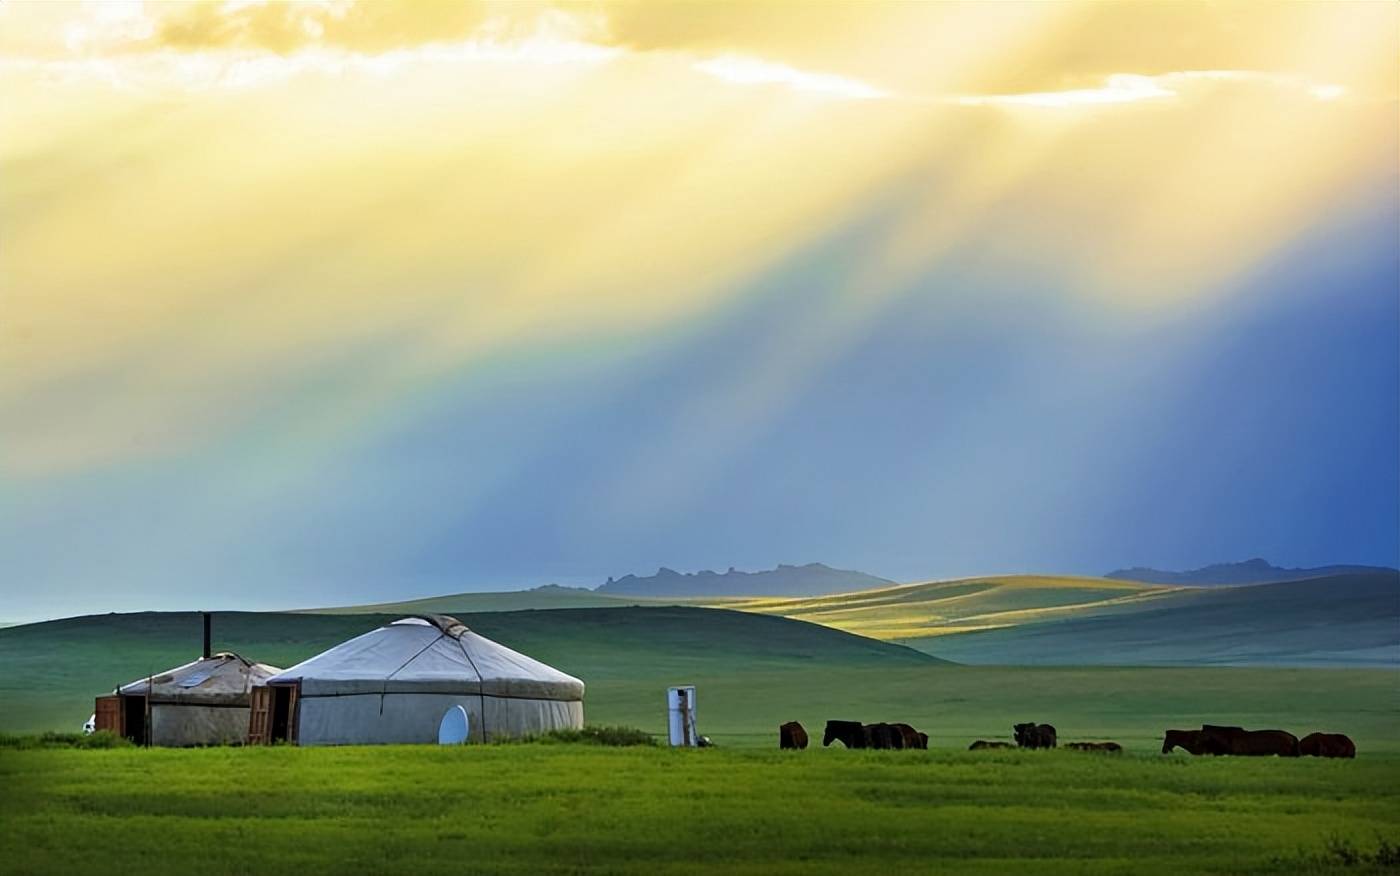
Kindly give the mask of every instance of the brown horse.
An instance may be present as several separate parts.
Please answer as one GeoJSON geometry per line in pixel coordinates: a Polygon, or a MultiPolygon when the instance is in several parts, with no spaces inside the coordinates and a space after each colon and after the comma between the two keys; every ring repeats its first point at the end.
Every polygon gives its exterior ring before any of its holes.
{"type": "Polygon", "coordinates": [[[1054,725],[1030,723],[1014,724],[1013,729],[1014,739],[1019,747],[1032,749],[1043,748],[1055,748],[1057,744],[1057,733],[1054,725]]]}
{"type": "Polygon", "coordinates": [[[863,725],[857,721],[828,720],[824,731],[823,746],[828,746],[834,741],[840,741],[849,749],[867,748],[866,736],[863,725]]]}
{"type": "Polygon", "coordinates": [[[890,725],[901,735],[904,749],[914,749],[927,748],[926,735],[919,732],[910,725],[902,723],[897,723],[890,725]]]}
{"type": "Polygon", "coordinates": [[[997,741],[993,741],[977,740],[968,747],[970,751],[993,749],[1011,749],[1016,747],[1009,743],[997,741]]]}
{"type": "Polygon", "coordinates": [[[1347,736],[1343,734],[1325,733],[1311,733],[1299,740],[1299,753],[1303,756],[1311,756],[1331,758],[1355,758],[1356,750],[1354,742],[1347,736]]]}
{"type": "Polygon", "coordinates": [[[794,721],[782,724],[779,729],[780,743],[780,749],[785,750],[791,749],[796,750],[801,750],[807,747],[809,739],[804,727],[798,722],[794,721]]]}
{"type": "Polygon", "coordinates": [[[1165,731],[1162,754],[1169,754],[1178,746],[1192,755],[1217,755],[1226,753],[1222,748],[1217,739],[1200,730],[1190,730],[1170,729],[1165,731]]]}
{"type": "Polygon", "coordinates": [[[1297,757],[1299,753],[1299,741],[1293,734],[1280,730],[1246,730],[1237,726],[1202,725],[1202,732],[1209,740],[1208,744],[1215,748],[1221,749],[1221,753],[1238,756],[1268,756],[1297,757]]]}
{"type": "Polygon", "coordinates": [[[1075,750],[1108,753],[1121,753],[1123,750],[1121,745],[1115,742],[1109,741],[1105,742],[1073,742],[1065,744],[1067,748],[1075,750]]]}
{"type": "Polygon", "coordinates": [[[882,722],[863,726],[866,742],[866,747],[876,749],[902,749],[904,745],[904,737],[894,725],[882,722]]]}

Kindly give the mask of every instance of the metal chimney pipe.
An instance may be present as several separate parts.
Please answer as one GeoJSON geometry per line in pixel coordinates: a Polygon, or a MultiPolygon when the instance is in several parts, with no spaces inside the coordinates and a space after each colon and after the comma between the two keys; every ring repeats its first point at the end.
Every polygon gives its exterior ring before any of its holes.
{"type": "Polygon", "coordinates": [[[203,658],[208,659],[211,655],[211,614],[208,612],[201,612],[203,620],[203,658]]]}

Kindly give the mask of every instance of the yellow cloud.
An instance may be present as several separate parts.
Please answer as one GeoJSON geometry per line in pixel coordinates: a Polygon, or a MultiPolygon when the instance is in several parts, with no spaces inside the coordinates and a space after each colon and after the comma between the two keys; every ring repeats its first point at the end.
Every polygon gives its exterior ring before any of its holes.
{"type": "Polygon", "coordinates": [[[799,92],[809,92],[843,98],[858,99],[873,99],[887,97],[888,93],[863,82],[832,74],[801,70],[787,65],[761,59],[730,55],[697,61],[692,68],[723,81],[744,85],[780,85],[799,92]]]}
{"type": "MultiPolygon", "coordinates": [[[[1043,258],[1093,301],[1165,308],[1201,298],[1298,231],[1335,190],[1369,169],[1394,117],[1369,101],[1396,56],[1390,10],[1251,18],[1272,68],[1185,65],[1094,70],[1110,55],[1084,28],[1129,13],[1063,4],[754,5],[480,6],[336,3],[142,7],[95,18],[86,7],[0,4],[0,168],[5,255],[0,261],[0,416],[6,473],[51,473],[185,451],[252,423],[278,403],[282,425],[330,442],[343,439],[403,390],[506,349],[647,333],[723,311],[763,270],[817,242],[897,188],[905,198],[898,220],[853,263],[838,307],[795,316],[792,336],[761,352],[755,372],[696,396],[675,425],[675,446],[689,450],[698,479],[831,355],[858,339],[912,280],[966,243],[1003,245],[1009,259],[1043,258]],[[357,356],[376,363],[351,391],[314,392],[317,383],[357,356]],[[702,424],[737,410],[733,433],[710,440],[702,424]],[[794,26],[774,34],[759,25],[789,18],[794,26]],[[1075,45],[1085,57],[1052,65],[1075,45]]],[[[641,460],[636,485],[664,481],[666,460],[641,460]]],[[[1162,38],[1147,36],[1153,60],[1168,58],[1162,38]]]]}

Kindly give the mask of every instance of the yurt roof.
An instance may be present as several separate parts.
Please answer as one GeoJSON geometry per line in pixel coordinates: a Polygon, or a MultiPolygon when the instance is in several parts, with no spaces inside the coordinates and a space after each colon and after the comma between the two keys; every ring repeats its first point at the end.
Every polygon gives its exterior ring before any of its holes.
{"type": "Polygon", "coordinates": [[[469,630],[462,622],[448,615],[420,615],[404,618],[347,641],[290,668],[268,680],[270,684],[300,682],[302,696],[366,693],[402,693],[481,694],[499,697],[562,700],[582,700],[585,684],[576,678],[469,630]]]}
{"type": "Polygon", "coordinates": [[[118,688],[118,693],[126,695],[150,695],[153,702],[225,703],[244,702],[251,685],[261,683],[282,671],[277,667],[252,662],[233,652],[219,652],[207,658],[201,658],[186,664],[135,680],[118,688]]]}

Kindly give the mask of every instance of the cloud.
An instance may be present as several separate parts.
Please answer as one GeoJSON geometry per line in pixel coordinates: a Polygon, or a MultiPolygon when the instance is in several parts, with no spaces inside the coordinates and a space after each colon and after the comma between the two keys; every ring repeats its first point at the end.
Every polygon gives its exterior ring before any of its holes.
{"type": "Polygon", "coordinates": [[[153,39],[156,46],[187,50],[218,48],[257,48],[285,55],[311,44],[341,47],[357,51],[374,52],[464,38],[486,20],[486,6],[476,2],[412,3],[403,2],[293,3],[271,2],[234,4],[204,0],[182,5],[162,19],[153,39]]]}
{"type": "Polygon", "coordinates": [[[1092,105],[1116,104],[1175,97],[1175,92],[1161,86],[1153,77],[1128,74],[1116,74],[1109,77],[1102,87],[1087,89],[1074,89],[1059,91],[985,95],[964,95],[952,99],[953,103],[966,106],[1029,106],[1059,108],[1092,105]]]}
{"type": "Polygon", "coordinates": [[[858,80],[831,74],[801,70],[787,65],[757,58],[728,55],[697,62],[692,67],[698,71],[726,82],[744,85],[781,85],[800,92],[809,92],[850,99],[874,99],[888,96],[887,92],[858,80]]]}
{"type": "Polygon", "coordinates": [[[1211,86],[1247,86],[1281,90],[1321,101],[1335,100],[1347,95],[1347,89],[1340,85],[1314,82],[1300,76],[1256,71],[1211,70],[1207,71],[1179,71],[1154,76],[1120,73],[1109,75],[1100,87],[1071,89],[1056,91],[984,95],[964,95],[951,98],[952,103],[965,106],[994,106],[1060,108],[1109,105],[1178,98],[1190,92],[1211,86]]]}

